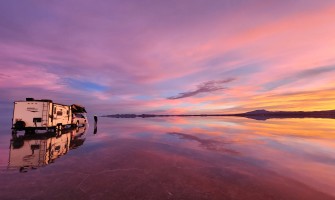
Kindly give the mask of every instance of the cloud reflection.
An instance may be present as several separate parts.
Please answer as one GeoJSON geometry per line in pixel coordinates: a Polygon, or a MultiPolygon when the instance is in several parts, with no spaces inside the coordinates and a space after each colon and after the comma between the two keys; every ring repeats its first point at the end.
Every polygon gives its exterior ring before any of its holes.
{"type": "Polygon", "coordinates": [[[191,135],[182,133],[172,132],[167,134],[177,136],[181,139],[190,140],[191,140],[199,142],[201,146],[209,150],[219,152],[235,155],[239,155],[239,152],[236,151],[231,149],[226,148],[223,146],[229,144],[229,142],[220,141],[211,139],[202,139],[198,137],[191,135]]]}

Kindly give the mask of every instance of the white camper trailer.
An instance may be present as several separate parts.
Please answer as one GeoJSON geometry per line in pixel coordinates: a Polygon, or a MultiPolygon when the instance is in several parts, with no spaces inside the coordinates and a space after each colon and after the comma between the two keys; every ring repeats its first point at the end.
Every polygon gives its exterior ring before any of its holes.
{"type": "Polygon", "coordinates": [[[12,122],[12,126],[14,130],[20,130],[43,129],[60,129],[63,127],[72,123],[72,115],[71,106],[59,104],[55,103],[50,100],[36,100],[32,98],[27,98],[26,101],[18,101],[14,102],[14,109],[12,122]]]}

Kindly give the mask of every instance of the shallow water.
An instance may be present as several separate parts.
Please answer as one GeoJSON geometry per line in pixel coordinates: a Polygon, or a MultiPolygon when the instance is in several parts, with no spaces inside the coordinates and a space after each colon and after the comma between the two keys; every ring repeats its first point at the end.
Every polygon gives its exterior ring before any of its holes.
{"type": "Polygon", "coordinates": [[[0,127],[0,199],[147,199],[335,199],[335,121],[330,119],[273,119],[265,121],[258,121],[250,119],[225,117],[194,117],[117,119],[100,117],[96,134],[94,134],[94,125],[66,131],[60,136],[40,134],[36,136],[26,136],[20,132],[14,140],[10,128],[5,126],[0,127]]]}

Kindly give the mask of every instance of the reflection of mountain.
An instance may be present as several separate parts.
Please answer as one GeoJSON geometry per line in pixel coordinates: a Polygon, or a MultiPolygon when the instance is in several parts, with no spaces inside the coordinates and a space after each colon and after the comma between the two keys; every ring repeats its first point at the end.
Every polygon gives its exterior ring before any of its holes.
{"type": "Polygon", "coordinates": [[[10,141],[10,151],[8,169],[18,169],[22,172],[26,172],[28,168],[29,169],[35,169],[39,167],[42,167],[54,162],[58,158],[66,154],[69,150],[77,148],[83,144],[85,140],[84,135],[87,127],[84,126],[73,129],[64,131],[62,134],[57,134],[53,132],[41,134],[27,134],[18,136],[13,134],[13,138],[10,141]]]}
{"type": "Polygon", "coordinates": [[[239,152],[229,149],[223,147],[223,145],[225,145],[229,143],[227,142],[217,140],[209,139],[202,139],[198,137],[191,135],[182,133],[172,132],[167,134],[178,136],[181,139],[191,140],[199,142],[201,146],[209,150],[214,151],[231,154],[239,154],[239,152]]]}

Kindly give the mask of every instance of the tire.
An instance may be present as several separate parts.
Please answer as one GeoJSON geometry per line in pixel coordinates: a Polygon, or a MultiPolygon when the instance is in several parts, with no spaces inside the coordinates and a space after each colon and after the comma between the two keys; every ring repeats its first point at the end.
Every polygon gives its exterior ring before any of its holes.
{"type": "Polygon", "coordinates": [[[15,129],[20,131],[25,129],[26,125],[27,124],[23,121],[17,121],[14,125],[14,127],[15,129]]]}

